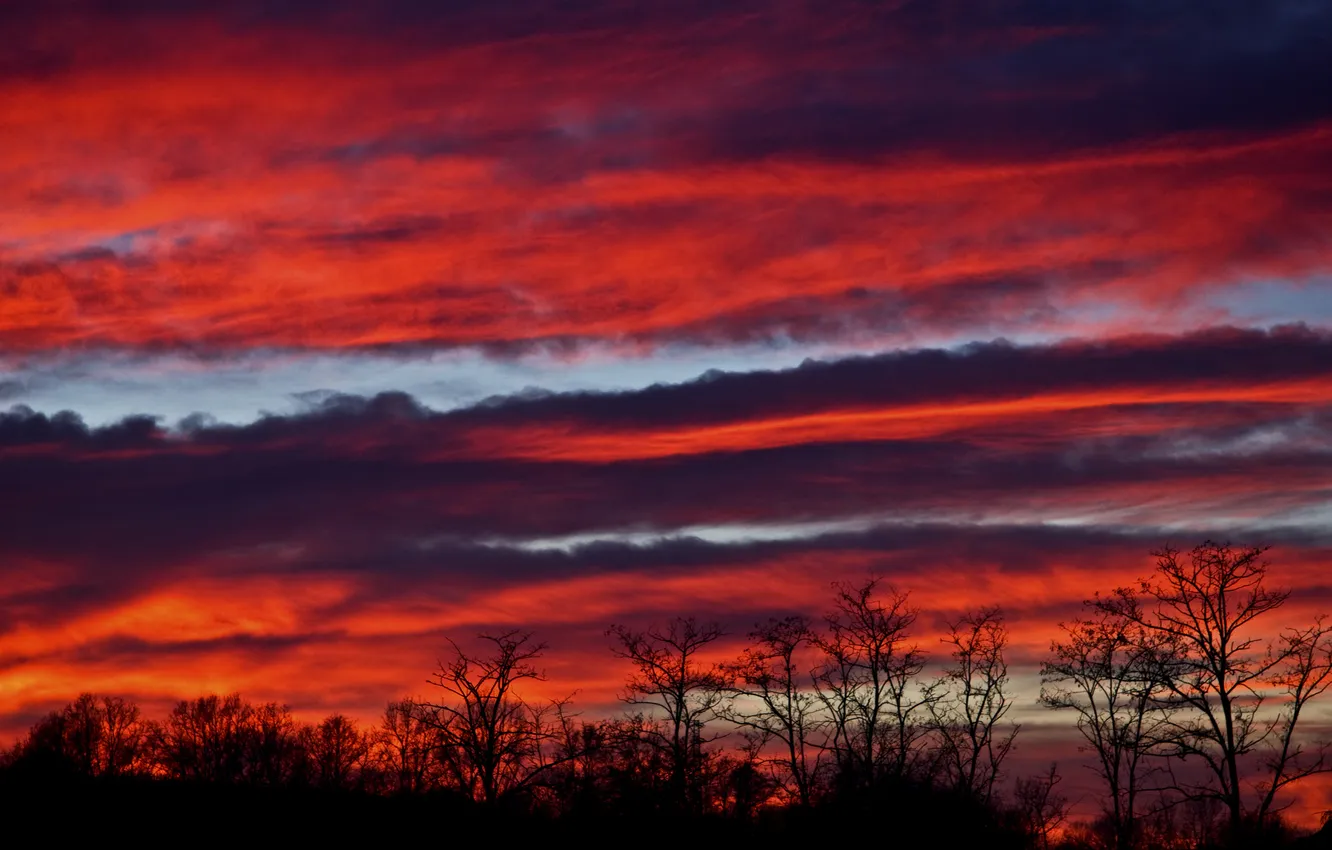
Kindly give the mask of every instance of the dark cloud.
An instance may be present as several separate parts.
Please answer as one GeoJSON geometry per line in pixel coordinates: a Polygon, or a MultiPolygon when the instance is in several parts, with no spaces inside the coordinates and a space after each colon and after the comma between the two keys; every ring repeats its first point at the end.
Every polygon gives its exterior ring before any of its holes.
{"type": "Polygon", "coordinates": [[[275,541],[310,541],[354,553],[373,540],[372,561],[391,540],[404,551],[438,538],[468,541],[637,530],[660,531],[719,523],[782,523],[855,517],[928,516],[991,515],[1130,511],[1160,523],[1183,522],[1227,509],[1258,517],[1321,504],[1332,479],[1332,414],[1325,405],[1230,401],[1227,388],[1322,378],[1332,364],[1326,335],[1291,327],[1270,333],[1224,330],[1178,339],[1024,348],[999,344],[817,363],[782,372],[707,376],[695,382],[619,394],[575,394],[497,399],[457,413],[436,414],[402,393],[312,399],[310,412],[233,427],[191,420],[179,434],[165,433],[152,418],[138,417],[109,428],[89,429],[72,413],[48,416],[17,407],[0,418],[0,470],[8,486],[0,498],[0,536],[8,550],[88,562],[114,550],[122,569],[145,572],[207,553],[237,553],[236,569],[275,541]],[[631,446],[640,429],[754,422],[804,413],[1080,393],[1093,397],[1119,388],[1174,390],[1210,386],[1217,399],[1133,404],[1131,395],[1080,411],[959,424],[909,437],[811,436],[790,444],[709,446],[662,457],[625,455],[619,460],[526,458],[487,450],[506,428],[552,428],[549,445],[559,447],[559,433],[622,433],[631,446]]]}
{"type": "Polygon", "coordinates": [[[35,412],[25,405],[17,405],[0,414],[0,446],[9,447],[46,444],[74,444],[97,450],[109,450],[126,447],[154,445],[159,432],[156,418],[144,416],[129,417],[111,425],[94,429],[88,428],[77,413],[67,410],[51,415],[35,412]]]}
{"type": "MultiPolygon", "coordinates": [[[[443,4],[374,11],[324,10],[304,18],[307,29],[356,23],[358,37],[420,51],[464,44],[498,45],[541,35],[550,62],[576,66],[590,54],[621,53],[628,67],[645,60],[628,46],[659,51],[652,61],[676,64],[674,75],[642,80],[639,92],[614,90],[592,97],[586,132],[573,136],[539,115],[501,127],[406,124],[354,145],[283,153],[292,162],[322,157],[362,164],[366,159],[405,154],[419,158],[474,153],[503,157],[506,172],[546,181],[576,181],[593,172],[786,157],[871,161],[920,151],[968,160],[1036,160],[1086,150],[1140,145],[1185,134],[1266,135],[1332,118],[1332,85],[1321,71],[1332,31],[1332,10],[1298,0],[1219,3],[1204,12],[1192,4],[1098,4],[1095,10],[1033,2],[988,3],[979,15],[942,12],[932,3],[867,4],[853,1],[816,4],[672,4],[668,13],[619,2],[574,3],[553,13],[545,4],[443,4]],[[677,104],[681,90],[698,88],[698,77],[725,79],[685,108],[677,104]]],[[[551,84],[538,71],[526,83],[533,94],[551,84]]]]}
{"type": "MultiPolygon", "coordinates": [[[[549,16],[508,8],[491,18],[463,8],[435,22],[483,41],[541,34],[650,32],[667,43],[687,38],[724,67],[728,53],[707,34],[724,32],[733,46],[768,63],[762,73],[741,77],[697,112],[666,111],[625,126],[614,136],[618,155],[650,156],[658,163],[796,155],[840,160],[876,158],[920,150],[967,158],[1027,159],[1164,138],[1183,133],[1267,133],[1332,118],[1332,85],[1321,71],[1332,31],[1332,13],[1325,6],[1294,1],[1266,4],[1224,2],[1204,13],[1189,4],[1123,4],[1125,9],[1092,11],[1024,2],[989,4],[979,16],[942,14],[929,3],[886,4],[878,11],[861,3],[791,4],[784,13],[761,7],[684,6],[661,18],[626,13],[625,3],[590,3],[549,16]]],[[[536,162],[570,140],[531,130],[504,142],[491,136],[433,144],[438,152],[503,149],[509,157],[536,162]]]]}
{"type": "MultiPolygon", "coordinates": [[[[412,56],[458,47],[512,43],[553,63],[579,62],[579,50],[628,52],[646,41],[672,47],[665,54],[706,53],[722,80],[731,66],[758,59],[764,70],[738,73],[699,111],[669,110],[617,137],[618,157],[646,142],[654,158],[760,158],[780,154],[836,158],[874,158],[913,149],[982,157],[1033,157],[1194,132],[1267,132],[1332,117],[1332,85],[1322,71],[1332,29],[1332,13],[1325,4],[1288,0],[1273,2],[1058,4],[1028,1],[986,3],[965,12],[932,2],[732,3],[645,4],[605,0],[552,4],[530,0],[514,2],[263,3],[245,2],[10,4],[0,15],[0,27],[22,35],[0,61],[0,77],[50,77],[81,67],[151,62],[155,46],[165,50],[185,22],[207,22],[218,38],[245,39],[264,31],[281,46],[337,36],[343,48],[356,41],[412,56]],[[107,28],[137,35],[137,40],[99,38],[107,28]]],[[[417,126],[355,147],[355,157],[411,152],[421,157],[470,150],[501,151],[520,168],[535,171],[564,140],[548,126],[513,126],[508,143],[491,129],[474,138],[417,126]]],[[[599,105],[608,117],[625,106],[613,100],[599,105]]]]}
{"type": "MultiPolygon", "coordinates": [[[[707,152],[739,160],[785,153],[832,158],[873,158],[911,150],[928,150],[962,157],[1020,159],[1200,132],[1263,133],[1332,117],[1332,84],[1320,70],[1331,44],[1332,10],[1314,3],[1280,2],[1271,4],[1223,3],[1207,9],[1189,4],[1097,4],[1096,9],[1038,3],[987,3],[985,13],[952,17],[914,2],[874,20],[880,34],[897,33],[916,39],[916,50],[853,51],[841,67],[779,76],[722,115],[701,118],[692,131],[707,152]]],[[[873,26],[861,31],[866,46],[876,37],[873,26]]]]}
{"type": "MultiPolygon", "coordinates": [[[[316,632],[282,637],[244,635],[208,640],[178,641],[151,641],[131,636],[119,636],[82,645],[72,652],[61,652],[61,661],[86,664],[112,658],[129,665],[159,663],[174,656],[191,657],[208,652],[223,652],[239,658],[256,661],[281,651],[304,646],[328,636],[316,632]]],[[[46,657],[38,655],[27,657],[9,657],[0,662],[0,672],[42,661],[46,657]]]]}
{"type": "MultiPolygon", "coordinates": [[[[625,574],[650,575],[657,579],[814,559],[857,564],[857,568],[908,588],[930,584],[941,567],[962,564],[984,567],[1017,578],[1048,574],[1071,565],[1132,564],[1157,547],[1186,535],[1201,536],[1206,532],[1166,531],[1150,527],[1010,525],[909,523],[872,526],[863,530],[816,534],[792,539],[715,542],[691,537],[669,536],[640,543],[604,540],[563,548],[525,548],[453,538],[408,545],[389,536],[339,540],[311,538],[299,558],[276,561],[246,560],[229,570],[217,563],[208,575],[227,579],[292,574],[356,576],[357,594],[328,609],[332,613],[354,611],[370,604],[407,602],[413,597],[521,588],[533,582],[625,574]]],[[[78,580],[47,591],[4,597],[3,606],[13,615],[36,620],[58,610],[64,617],[97,610],[169,580],[191,575],[182,565],[112,569],[118,554],[107,550],[99,560],[84,565],[78,580]]],[[[1332,536],[1307,529],[1276,528],[1246,531],[1251,538],[1286,550],[1332,548],[1332,536]]],[[[142,641],[120,642],[116,652],[133,651],[142,641]]],[[[198,651],[200,645],[193,641],[178,648],[198,651]]]]}
{"type": "Polygon", "coordinates": [[[445,219],[434,216],[418,216],[399,219],[368,222],[365,226],[332,231],[314,232],[306,234],[304,238],[312,243],[328,247],[338,247],[379,246],[412,241],[438,233],[445,227],[445,219]]]}
{"type": "MultiPolygon", "coordinates": [[[[309,442],[377,422],[420,421],[422,435],[438,446],[454,429],[575,422],[594,431],[703,425],[832,410],[1006,399],[1062,392],[1096,393],[1124,389],[1143,390],[1185,387],[1233,387],[1332,377],[1332,333],[1301,324],[1262,330],[1221,327],[1182,336],[1148,336],[1100,341],[1075,341],[1043,346],[1022,346],[1002,341],[969,344],[957,349],[910,350],[824,361],[808,360],[796,368],[777,371],[709,372],[692,381],[621,392],[528,393],[488,398],[472,408],[436,414],[405,394],[389,392],[370,398],[329,392],[307,399],[308,413],[291,417],[270,416],[246,426],[188,427],[194,442],[238,447],[298,436],[309,442]]],[[[0,445],[28,442],[60,442],[72,447],[120,445],[139,436],[151,443],[159,437],[151,417],[137,417],[111,428],[87,429],[72,411],[50,416],[18,408],[0,416],[0,445]]],[[[412,442],[411,432],[400,434],[404,447],[412,442]]]]}
{"type": "Polygon", "coordinates": [[[465,422],[577,421],[589,427],[662,427],[804,413],[826,409],[1002,398],[1062,391],[1103,391],[1118,387],[1164,387],[1196,384],[1235,385],[1328,376],[1332,371],[1332,334],[1302,326],[1288,326],[1269,331],[1219,328],[1184,337],[1165,337],[1099,342],[1074,342],[1051,346],[1020,346],[1002,342],[970,344],[958,350],[919,350],[827,361],[811,360],[792,370],[736,373],[712,372],[684,385],[659,385],[626,393],[569,393],[529,398],[499,397],[448,417],[465,422]]]}
{"type": "Polygon", "coordinates": [[[17,379],[4,379],[0,378],[0,402],[18,398],[25,394],[28,390],[28,384],[24,381],[17,379]]]}

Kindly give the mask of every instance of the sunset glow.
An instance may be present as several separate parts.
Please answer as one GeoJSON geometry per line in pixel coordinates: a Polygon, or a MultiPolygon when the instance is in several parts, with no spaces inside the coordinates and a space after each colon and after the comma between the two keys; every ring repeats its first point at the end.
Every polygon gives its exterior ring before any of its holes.
{"type": "MultiPolygon", "coordinates": [[[[521,626],[548,642],[546,696],[571,694],[590,715],[615,713],[627,668],[611,656],[606,628],[694,615],[726,629],[714,660],[734,658],[753,624],[788,614],[823,616],[835,581],[882,576],[923,610],[915,640],[934,654],[951,618],[985,604],[1003,607],[1028,743],[1014,751],[1020,770],[1076,757],[1072,725],[1037,705],[1037,669],[1060,622],[1078,616],[1083,600],[1146,576],[1156,548],[1213,539],[1271,545],[1272,579],[1294,592],[1284,615],[1299,623],[1332,609],[1332,91],[1324,69],[1329,8],[1312,3],[1228,4],[1215,15],[1126,5],[1115,12],[1027,3],[569,3],[69,3],[4,3],[0,63],[0,744],[84,691],[127,696],[160,716],[178,699],[236,691],[313,721],[334,711],[374,724],[389,700],[421,693],[450,640],[521,626]]],[[[1332,784],[1305,785],[1294,811],[1307,824],[1332,805],[1332,784]]]]}

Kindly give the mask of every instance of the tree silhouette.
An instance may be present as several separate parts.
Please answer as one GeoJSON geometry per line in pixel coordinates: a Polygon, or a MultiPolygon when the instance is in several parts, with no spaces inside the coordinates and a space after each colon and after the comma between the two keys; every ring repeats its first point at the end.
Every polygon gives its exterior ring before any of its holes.
{"type": "Polygon", "coordinates": [[[1115,850],[1130,850],[1136,845],[1139,799],[1143,781],[1151,768],[1148,758],[1163,730],[1165,702],[1172,670],[1170,642],[1139,625],[1139,611],[1110,612],[1093,609],[1091,617],[1059,625],[1065,636],[1051,643],[1051,656],[1043,663],[1040,702],[1050,708],[1075,712],[1077,728],[1096,759],[1095,770],[1106,786],[1105,808],[1113,834],[1115,850]]]}
{"type": "Polygon", "coordinates": [[[43,763],[45,769],[68,772],[90,777],[127,775],[145,772],[150,768],[149,737],[153,726],[141,718],[139,707],[119,697],[83,693],[61,709],[50,713],[35,726],[23,744],[17,747],[13,757],[43,763]]]}
{"type": "Polygon", "coordinates": [[[733,697],[718,714],[751,736],[756,760],[773,768],[778,782],[789,798],[807,808],[812,801],[822,753],[815,738],[825,725],[819,714],[819,700],[814,690],[814,680],[803,665],[802,653],[815,645],[818,639],[806,618],[796,616],[772,620],[750,633],[754,646],[748,647],[737,661],[726,667],[727,677],[733,680],[733,697]],[[779,745],[780,755],[766,760],[758,755],[773,740],[779,745]]]}
{"type": "Polygon", "coordinates": [[[1185,555],[1170,547],[1155,552],[1156,572],[1135,589],[1121,588],[1094,603],[1105,613],[1130,620],[1154,638],[1169,642],[1175,670],[1167,683],[1176,710],[1168,714],[1159,742],[1165,755],[1201,762],[1210,781],[1203,783],[1177,778],[1172,787],[1189,799],[1215,798],[1225,806],[1232,836],[1241,835],[1248,820],[1257,829],[1264,829],[1278,812],[1278,792],[1301,779],[1330,770],[1325,746],[1311,752],[1294,736],[1304,708],[1332,684],[1332,630],[1321,617],[1305,628],[1287,628],[1274,640],[1264,641],[1257,631],[1287,600],[1290,592],[1267,587],[1266,547],[1238,547],[1206,541],[1185,555]],[[1245,800],[1245,785],[1256,785],[1259,792],[1252,806],[1245,800]]]}
{"type": "Polygon", "coordinates": [[[303,730],[293,717],[288,706],[271,702],[250,708],[246,717],[247,732],[245,736],[245,775],[250,782],[268,786],[279,786],[310,781],[312,772],[306,763],[307,759],[303,730]]]}
{"type": "Polygon", "coordinates": [[[999,726],[1014,705],[1008,690],[1009,677],[1004,653],[1007,643],[1007,633],[1001,610],[986,606],[949,624],[949,636],[943,640],[951,646],[952,665],[937,684],[939,698],[928,703],[934,727],[939,736],[942,766],[953,787],[989,804],[996,784],[1002,776],[1002,764],[1011,751],[1020,728],[1015,726],[1005,734],[999,726]]]}
{"type": "Polygon", "coordinates": [[[927,733],[926,717],[929,706],[937,700],[936,688],[919,684],[918,677],[926,665],[926,656],[909,638],[918,614],[910,605],[907,593],[888,587],[880,594],[880,581],[871,578],[858,585],[837,583],[834,608],[825,618],[828,632],[816,642],[827,658],[815,678],[816,691],[826,710],[833,729],[831,741],[843,781],[865,785],[881,777],[904,778],[912,767],[919,740],[927,733]]]}
{"type": "Polygon", "coordinates": [[[470,655],[450,640],[452,657],[442,662],[430,684],[441,689],[447,698],[441,703],[421,703],[421,719],[433,726],[440,736],[442,760],[457,786],[477,801],[491,806],[514,794],[527,791],[555,764],[570,757],[553,753],[565,739],[565,702],[556,701],[543,705],[528,701],[520,691],[522,683],[544,681],[544,675],[532,663],[543,655],[545,644],[533,642],[531,633],[514,630],[496,635],[479,635],[479,639],[492,645],[487,655],[470,655]]]}
{"type": "Polygon", "coordinates": [[[83,693],[59,710],[53,711],[34,724],[27,736],[8,753],[7,760],[45,773],[82,775],[86,777],[123,776],[146,773],[151,769],[152,761],[149,740],[153,726],[142,718],[138,706],[119,697],[83,693]]]}
{"type": "Polygon", "coordinates": [[[724,698],[730,682],[724,670],[717,665],[703,663],[699,657],[707,647],[724,635],[716,624],[699,624],[693,617],[672,619],[664,628],[652,627],[639,633],[614,624],[607,632],[617,641],[611,649],[616,656],[630,661],[634,669],[621,694],[621,701],[660,714],[659,721],[643,725],[644,740],[666,756],[670,805],[681,811],[699,812],[702,807],[702,781],[705,758],[704,745],[719,736],[705,734],[704,727],[724,698]]]}
{"type": "Polygon", "coordinates": [[[612,625],[613,653],[632,667],[620,696],[633,713],[576,723],[564,701],[534,700],[545,646],[523,630],[479,636],[479,652],[453,644],[431,681],[440,699],[394,701],[371,732],[339,713],[311,726],[297,722],[285,704],[250,704],[234,693],[179,701],[161,723],[150,722],[126,699],[85,694],[39,719],[14,747],[0,751],[0,797],[15,808],[45,797],[59,799],[91,819],[141,806],[162,807],[198,819],[277,813],[302,824],[391,824],[403,834],[442,822],[492,831],[503,820],[509,836],[624,840],[626,834],[685,841],[706,825],[715,837],[796,843],[822,838],[859,818],[878,817],[896,832],[950,846],[1119,850],[1286,845],[1292,835],[1279,814],[1290,785],[1329,768],[1326,751],[1307,742],[1309,707],[1332,686],[1332,627],[1323,619],[1263,632],[1288,595],[1266,587],[1262,551],[1207,543],[1185,556],[1162,549],[1152,578],[1087,602],[1082,618],[1062,624],[1042,667],[1041,703],[1073,717],[1105,786],[1103,819],[1061,829],[1069,812],[1057,769],[1002,785],[1019,727],[1013,724],[1005,620],[997,608],[981,608],[948,623],[947,658],[937,679],[911,634],[918,616],[906,594],[874,580],[835,585],[834,604],[821,625],[795,615],[757,625],[734,662],[714,664],[721,627],[682,617],[640,632],[612,625]],[[743,746],[713,747],[727,721],[742,732],[743,746]],[[1158,792],[1160,806],[1143,805],[1147,792],[1158,792]]]}
{"type": "Polygon", "coordinates": [[[224,696],[210,695],[187,701],[180,701],[157,731],[156,742],[159,762],[168,775],[176,778],[218,783],[239,783],[245,779],[253,707],[243,701],[238,693],[224,696]]]}
{"type": "Polygon", "coordinates": [[[349,790],[358,786],[370,749],[370,740],[346,715],[334,714],[324,719],[316,727],[307,727],[303,735],[305,750],[310,763],[313,785],[325,789],[349,790]]]}
{"type": "Polygon", "coordinates": [[[667,751],[657,744],[658,721],[640,712],[629,716],[584,723],[572,730],[571,739],[565,751],[570,757],[556,772],[566,807],[580,816],[650,816],[672,801],[667,751]]]}
{"type": "Polygon", "coordinates": [[[388,704],[373,738],[373,750],[380,770],[387,784],[387,790],[397,793],[420,793],[438,785],[442,766],[439,759],[439,750],[445,744],[437,724],[423,715],[428,709],[411,699],[402,699],[388,704]]]}
{"type": "Polygon", "coordinates": [[[1059,829],[1068,819],[1070,808],[1068,799],[1055,790],[1062,780],[1056,763],[1052,763],[1045,773],[1035,776],[1017,779],[1014,791],[1015,807],[1028,840],[1035,850],[1049,850],[1052,840],[1059,829]]]}

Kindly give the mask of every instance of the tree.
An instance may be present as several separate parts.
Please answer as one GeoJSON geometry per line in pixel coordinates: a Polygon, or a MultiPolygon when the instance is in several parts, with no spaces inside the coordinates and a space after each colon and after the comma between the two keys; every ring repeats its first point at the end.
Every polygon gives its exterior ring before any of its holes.
{"type": "Polygon", "coordinates": [[[409,698],[388,703],[374,738],[373,747],[377,763],[390,791],[398,793],[419,793],[437,785],[441,766],[437,754],[443,743],[436,723],[426,716],[429,709],[409,698]]]}
{"type": "Polygon", "coordinates": [[[1301,779],[1331,770],[1325,746],[1310,751],[1296,736],[1298,721],[1310,701],[1322,695],[1332,683],[1332,630],[1321,616],[1305,628],[1289,628],[1266,641],[1258,631],[1289,598],[1289,591],[1270,588],[1265,584],[1269,565],[1264,558],[1267,547],[1237,547],[1207,540],[1185,555],[1168,546],[1156,552],[1156,572],[1136,589],[1121,588],[1095,603],[1101,611],[1130,620],[1154,639],[1170,643],[1172,674],[1166,683],[1174,706],[1159,737],[1163,755],[1202,762],[1207,782],[1176,779],[1172,788],[1188,799],[1214,798],[1224,804],[1232,837],[1238,837],[1248,825],[1261,830],[1275,824],[1278,793],[1301,779]],[[1245,786],[1257,787],[1256,797],[1246,801],[1245,786]]]}
{"type": "Polygon", "coordinates": [[[1067,819],[1070,809],[1069,800],[1055,790],[1062,778],[1058,772],[1057,764],[1052,763],[1046,773],[1033,777],[1022,778],[1017,781],[1014,792],[1016,812],[1028,840],[1036,850],[1049,850],[1052,838],[1067,819]]]}
{"type": "Polygon", "coordinates": [[[1096,758],[1094,769],[1106,786],[1105,807],[1116,850],[1130,850],[1137,841],[1140,785],[1151,768],[1148,759],[1166,721],[1165,704],[1171,672],[1169,642],[1140,626],[1139,611],[1110,612],[1093,610],[1091,617],[1059,624],[1065,638],[1051,642],[1051,654],[1041,667],[1042,685],[1040,702],[1049,708],[1075,712],[1079,731],[1096,758]]]}
{"type": "Polygon", "coordinates": [[[122,698],[84,693],[58,711],[53,711],[32,727],[26,737],[15,746],[10,760],[42,769],[74,773],[86,776],[114,776],[145,772],[149,769],[148,740],[152,725],[143,720],[137,705],[122,698]]]}
{"type": "Polygon", "coordinates": [[[368,737],[356,727],[355,723],[344,715],[336,714],[327,717],[316,726],[306,728],[303,735],[305,752],[309,761],[314,786],[323,789],[351,790],[357,787],[361,779],[361,772],[369,752],[370,744],[368,737]]]}
{"type": "Polygon", "coordinates": [[[216,783],[238,783],[245,780],[253,707],[242,700],[239,694],[233,693],[225,696],[213,695],[180,701],[157,731],[156,747],[160,764],[170,777],[216,783]]]}
{"type": "Polygon", "coordinates": [[[718,787],[717,798],[722,812],[739,821],[749,821],[759,809],[773,798],[778,784],[770,772],[763,769],[763,763],[758,754],[757,739],[751,739],[739,753],[722,755],[714,764],[714,779],[718,787]]]}
{"type": "Polygon", "coordinates": [[[607,632],[617,641],[611,649],[617,657],[630,661],[634,669],[621,694],[621,701],[660,714],[656,722],[644,725],[644,739],[666,757],[670,804],[679,810],[697,812],[702,809],[702,781],[705,765],[704,745],[717,737],[706,735],[703,729],[723,700],[730,683],[724,670],[715,664],[704,664],[699,657],[706,648],[724,635],[716,624],[699,624],[693,617],[672,619],[664,628],[652,627],[639,633],[614,624],[607,632]]]}
{"type": "Polygon", "coordinates": [[[796,616],[771,621],[749,633],[754,646],[747,648],[737,661],[726,667],[727,677],[733,680],[733,699],[718,712],[722,717],[737,726],[752,738],[755,762],[769,766],[788,797],[801,806],[810,806],[821,754],[811,741],[823,725],[818,713],[819,701],[812,689],[812,679],[801,665],[801,654],[818,640],[807,618],[796,616]],[[759,756],[765,745],[773,741],[780,746],[780,755],[766,760],[759,756]]]}
{"type": "Polygon", "coordinates": [[[988,805],[992,799],[994,786],[1002,776],[1002,763],[1011,751],[1020,727],[1014,726],[1005,734],[999,726],[1012,707],[1012,698],[1007,690],[1009,678],[1004,653],[1007,643],[1007,633],[1001,611],[994,607],[986,607],[966,614],[949,625],[949,636],[943,640],[951,646],[952,665],[937,683],[939,698],[929,703],[933,726],[938,734],[943,768],[953,787],[988,805]]]}
{"type": "Polygon", "coordinates": [[[565,811],[596,819],[610,815],[621,816],[645,816],[657,811],[664,800],[670,800],[670,773],[666,751],[656,745],[654,736],[659,730],[657,721],[640,712],[627,716],[583,723],[570,728],[570,736],[563,752],[569,756],[555,773],[565,811]]]}
{"type": "Polygon", "coordinates": [[[281,786],[300,781],[309,781],[309,772],[303,763],[306,753],[302,739],[302,730],[294,719],[288,706],[273,701],[252,708],[246,715],[247,732],[245,736],[245,771],[247,779],[252,783],[270,786],[281,786]]]}
{"type": "Polygon", "coordinates": [[[150,756],[148,744],[151,734],[152,724],[143,719],[139,707],[134,703],[120,697],[104,696],[101,701],[101,714],[103,727],[101,759],[101,773],[115,776],[148,772],[150,756]]]}
{"type": "Polygon", "coordinates": [[[835,583],[837,593],[833,609],[825,618],[828,632],[817,641],[827,660],[816,676],[816,690],[833,726],[832,743],[842,780],[854,784],[869,784],[882,777],[901,779],[910,772],[920,739],[927,733],[926,712],[937,697],[934,687],[921,687],[917,678],[927,664],[924,652],[910,640],[910,631],[919,615],[909,603],[908,594],[887,586],[881,595],[878,579],[869,579],[858,585],[835,583]]]}
{"type": "Polygon", "coordinates": [[[77,772],[86,776],[95,776],[102,773],[102,753],[105,734],[104,713],[97,697],[90,693],[84,693],[64,708],[64,734],[66,742],[66,752],[77,772]]]}
{"type": "Polygon", "coordinates": [[[450,640],[452,658],[442,662],[430,684],[441,689],[448,699],[440,703],[422,703],[422,718],[436,729],[441,739],[440,751],[445,767],[461,790],[477,801],[491,806],[519,792],[529,792],[541,776],[563,757],[554,758],[551,753],[564,741],[565,701],[555,701],[545,705],[529,701],[519,690],[524,683],[545,681],[544,675],[532,663],[543,654],[546,644],[533,642],[531,633],[514,630],[497,635],[480,635],[478,639],[493,645],[489,655],[470,655],[450,640]]]}

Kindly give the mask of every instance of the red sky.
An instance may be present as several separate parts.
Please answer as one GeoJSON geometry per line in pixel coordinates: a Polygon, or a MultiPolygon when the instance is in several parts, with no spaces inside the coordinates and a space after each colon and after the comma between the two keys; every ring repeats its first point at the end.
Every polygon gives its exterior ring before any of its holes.
{"type": "MultiPolygon", "coordinates": [[[[550,642],[550,686],[603,711],[620,683],[603,630],[687,613],[720,620],[737,636],[766,616],[823,610],[832,580],[878,573],[915,594],[929,647],[948,616],[983,602],[1004,606],[1028,681],[1059,620],[1076,615],[1080,600],[1143,574],[1153,548],[1216,537],[1272,544],[1273,578],[1294,590],[1292,619],[1328,609],[1332,547],[1332,89],[1319,72],[1327,12],[1291,1],[1197,15],[1184,10],[1050,11],[1036,3],[998,3],[954,13],[947,4],[679,3],[652,10],[612,0],[571,4],[323,3],[105,4],[68,0],[0,8],[0,30],[15,34],[0,63],[0,728],[5,740],[83,689],[122,693],[153,707],[210,690],[285,701],[309,717],[336,709],[369,719],[392,697],[421,691],[445,639],[521,623],[550,642]]],[[[1024,723],[1046,724],[1031,695],[1024,723]]]]}

